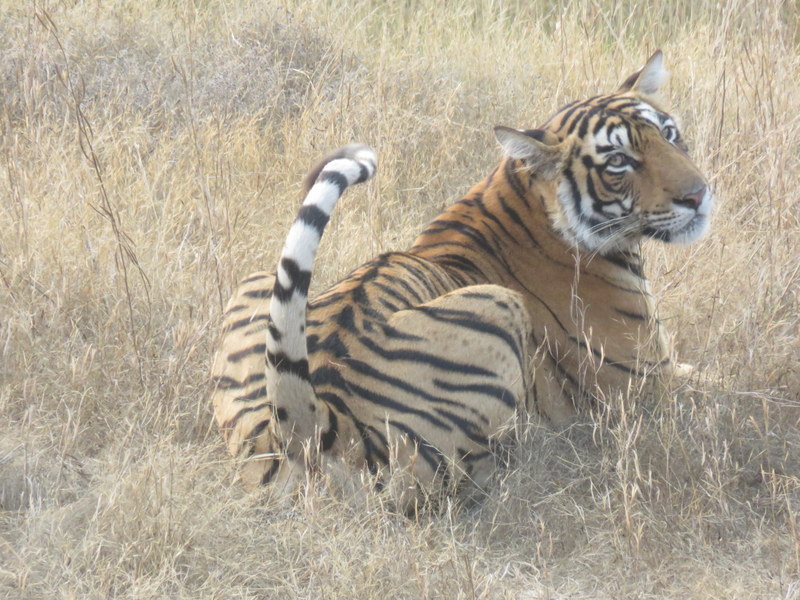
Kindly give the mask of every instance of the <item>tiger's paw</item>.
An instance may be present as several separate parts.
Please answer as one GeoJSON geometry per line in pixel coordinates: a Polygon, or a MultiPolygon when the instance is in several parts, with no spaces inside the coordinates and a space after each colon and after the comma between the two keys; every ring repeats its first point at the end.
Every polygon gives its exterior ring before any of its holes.
{"type": "Polygon", "coordinates": [[[698,390],[706,390],[715,385],[715,380],[708,368],[696,366],[691,364],[675,362],[671,375],[673,381],[683,387],[698,390]]]}
{"type": "Polygon", "coordinates": [[[699,372],[694,365],[687,363],[675,363],[673,370],[673,376],[678,379],[684,382],[688,381],[695,373],[699,372]]]}

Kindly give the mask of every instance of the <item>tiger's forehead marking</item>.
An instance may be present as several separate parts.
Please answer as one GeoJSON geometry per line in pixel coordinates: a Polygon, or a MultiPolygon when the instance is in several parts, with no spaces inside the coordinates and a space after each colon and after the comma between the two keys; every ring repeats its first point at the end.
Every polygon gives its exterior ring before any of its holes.
{"type": "Polygon", "coordinates": [[[593,136],[594,148],[599,152],[610,152],[619,148],[625,148],[631,146],[632,142],[629,129],[620,123],[615,123],[601,129],[593,136]]]}
{"type": "Polygon", "coordinates": [[[667,123],[672,121],[671,117],[665,113],[659,111],[650,105],[644,102],[640,102],[634,109],[633,113],[641,119],[651,123],[660,129],[667,123]]]}
{"type": "Polygon", "coordinates": [[[596,96],[581,102],[574,102],[564,107],[544,125],[563,137],[575,133],[582,138],[591,130],[595,136],[601,135],[605,129],[607,143],[612,129],[625,128],[642,122],[650,124],[660,130],[667,124],[675,124],[670,116],[638,98],[627,95],[612,94],[607,96],[596,96]]]}
{"type": "Polygon", "coordinates": [[[643,101],[609,119],[605,127],[596,127],[593,141],[596,149],[602,152],[617,148],[632,148],[639,145],[641,138],[641,129],[631,128],[631,124],[644,122],[653,125],[659,132],[666,126],[675,124],[673,120],[669,115],[658,110],[643,101]]]}

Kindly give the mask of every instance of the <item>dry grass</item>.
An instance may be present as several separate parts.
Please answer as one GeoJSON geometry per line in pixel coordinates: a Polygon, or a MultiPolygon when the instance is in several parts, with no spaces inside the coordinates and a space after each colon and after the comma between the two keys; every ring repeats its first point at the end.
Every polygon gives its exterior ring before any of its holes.
{"type": "Polygon", "coordinates": [[[800,173],[800,16],[793,2],[577,2],[552,0],[388,3],[371,0],[270,2],[25,2],[0,1],[0,596],[11,598],[753,598],[800,599],[800,218],[797,190],[800,173]],[[663,47],[673,73],[670,94],[698,162],[713,179],[719,200],[710,237],[689,248],[650,246],[650,270],[682,358],[704,367],[704,376],[688,388],[559,434],[533,427],[514,464],[481,503],[411,520],[392,514],[375,495],[343,501],[312,490],[293,506],[275,506],[232,485],[232,469],[211,420],[206,379],[223,303],[238,277],[272,265],[297,205],[303,173],[324,151],[355,139],[379,151],[380,176],[344,201],[326,234],[315,284],[318,290],[380,250],[404,247],[440,207],[481,178],[498,158],[490,133],[494,124],[533,127],[566,101],[610,89],[658,47],[663,47]]]}

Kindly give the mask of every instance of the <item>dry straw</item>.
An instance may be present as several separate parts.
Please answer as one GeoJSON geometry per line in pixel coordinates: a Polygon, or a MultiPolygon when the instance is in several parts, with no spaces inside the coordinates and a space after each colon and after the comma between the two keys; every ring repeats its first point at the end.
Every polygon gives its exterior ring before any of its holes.
{"type": "Polygon", "coordinates": [[[373,0],[270,2],[0,2],[0,598],[63,598],[800,598],[800,208],[796,199],[800,169],[800,33],[796,3],[772,1],[579,2],[563,1],[377,2],[373,0]],[[719,200],[709,238],[686,249],[651,245],[646,253],[663,320],[673,333],[682,359],[702,367],[690,386],[655,397],[633,394],[626,405],[560,433],[532,426],[509,467],[477,505],[454,505],[414,521],[396,515],[373,493],[343,500],[311,487],[295,504],[275,505],[236,486],[207,402],[208,370],[224,301],[240,276],[272,265],[296,209],[303,174],[326,150],[357,139],[379,150],[379,178],[345,198],[325,236],[314,286],[319,290],[379,251],[403,248],[439,209],[485,175],[499,156],[491,137],[492,125],[534,127],[566,101],[609,90],[660,46],[673,73],[668,91],[696,160],[712,179],[719,200]]]}

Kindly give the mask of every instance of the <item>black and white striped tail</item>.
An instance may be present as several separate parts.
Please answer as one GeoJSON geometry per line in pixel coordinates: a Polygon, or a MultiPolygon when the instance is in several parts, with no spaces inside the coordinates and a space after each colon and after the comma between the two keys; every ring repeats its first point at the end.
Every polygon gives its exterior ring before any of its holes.
{"type": "Polygon", "coordinates": [[[372,149],[363,144],[351,144],[338,150],[324,159],[308,176],[314,180],[286,239],[279,263],[271,301],[266,344],[268,396],[274,404],[279,426],[284,434],[304,441],[326,430],[327,418],[323,410],[317,410],[317,400],[310,383],[305,330],[307,301],[314,258],[325,227],[338,200],[348,186],[364,182],[374,175],[376,168],[376,155],[372,149]]]}

